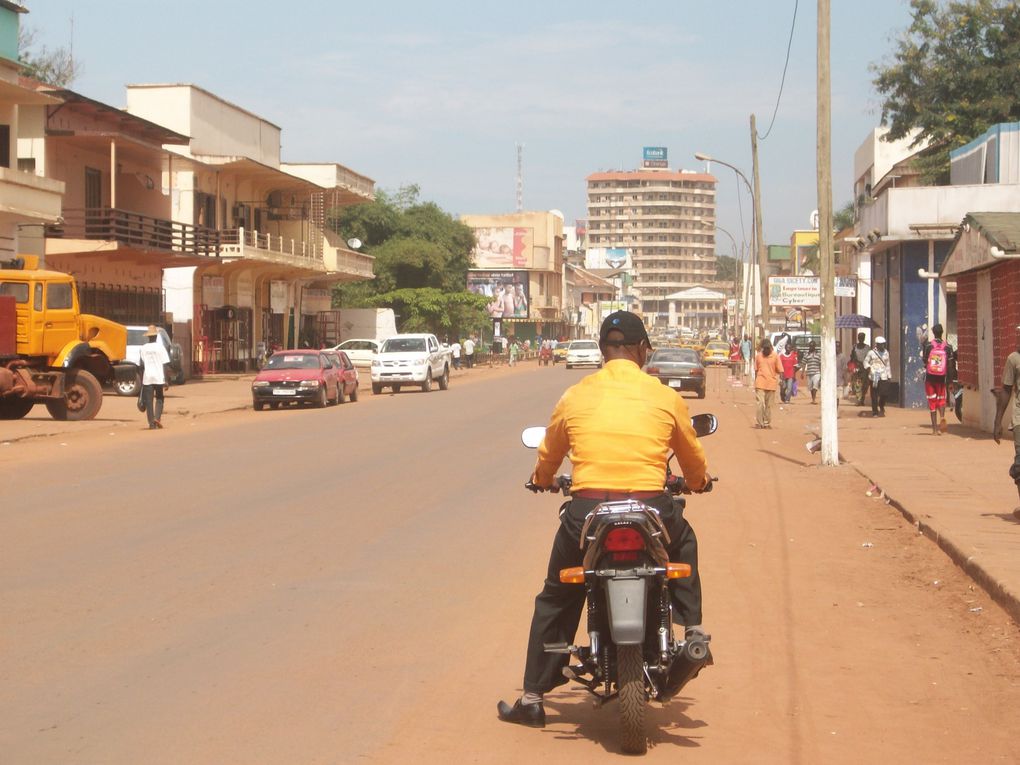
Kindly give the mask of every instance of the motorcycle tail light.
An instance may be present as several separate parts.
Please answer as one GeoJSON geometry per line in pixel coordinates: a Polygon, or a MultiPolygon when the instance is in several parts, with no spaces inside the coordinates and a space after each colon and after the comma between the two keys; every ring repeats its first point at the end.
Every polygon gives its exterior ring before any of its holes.
{"type": "Polygon", "coordinates": [[[583,584],[585,580],[583,566],[581,567],[574,567],[562,569],[560,571],[559,577],[561,583],[570,584],[583,584]]]}
{"type": "Polygon", "coordinates": [[[606,536],[604,542],[604,549],[610,552],[633,551],[641,550],[645,548],[645,542],[643,537],[635,528],[624,526],[609,531],[606,536]]]}
{"type": "Polygon", "coordinates": [[[656,367],[647,367],[646,372],[650,375],[657,375],[660,373],[660,369],[656,367]]]}
{"type": "Polygon", "coordinates": [[[637,551],[632,551],[628,552],[615,552],[611,555],[611,559],[614,563],[625,562],[633,562],[638,560],[639,556],[637,551]]]}
{"type": "Polygon", "coordinates": [[[672,579],[685,578],[691,576],[691,568],[689,564],[669,562],[667,565],[667,578],[672,579]]]}

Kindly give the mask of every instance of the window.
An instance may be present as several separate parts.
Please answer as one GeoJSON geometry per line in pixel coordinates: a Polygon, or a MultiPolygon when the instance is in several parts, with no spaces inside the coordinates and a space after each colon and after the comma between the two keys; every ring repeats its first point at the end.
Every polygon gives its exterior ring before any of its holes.
{"type": "Polygon", "coordinates": [[[0,282],[0,296],[13,296],[16,303],[27,303],[28,299],[29,289],[28,284],[23,282],[0,282]]]}
{"type": "Polygon", "coordinates": [[[47,290],[46,301],[47,309],[70,309],[73,307],[72,294],[72,285],[69,283],[49,283],[47,290]]]}
{"type": "Polygon", "coordinates": [[[43,304],[43,285],[39,282],[34,285],[33,308],[36,311],[41,311],[43,304]]]}
{"type": "Polygon", "coordinates": [[[0,167],[10,168],[10,126],[5,124],[0,124],[0,167]]]}

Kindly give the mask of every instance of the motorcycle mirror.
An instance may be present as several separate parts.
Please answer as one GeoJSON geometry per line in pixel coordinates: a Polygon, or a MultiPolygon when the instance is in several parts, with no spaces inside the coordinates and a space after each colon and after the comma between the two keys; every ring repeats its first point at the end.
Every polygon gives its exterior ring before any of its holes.
{"type": "Polygon", "coordinates": [[[522,443],[529,448],[537,448],[543,440],[545,434],[546,428],[539,426],[525,428],[521,435],[522,443]]]}
{"type": "Polygon", "coordinates": [[[715,415],[706,413],[693,416],[691,422],[692,426],[697,436],[702,437],[713,434],[718,429],[718,421],[715,415]]]}

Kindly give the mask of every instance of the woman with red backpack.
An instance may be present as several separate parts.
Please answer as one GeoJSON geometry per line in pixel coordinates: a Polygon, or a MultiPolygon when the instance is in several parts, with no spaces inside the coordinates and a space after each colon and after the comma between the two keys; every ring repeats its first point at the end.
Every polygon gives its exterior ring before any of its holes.
{"type": "Polygon", "coordinates": [[[925,390],[928,401],[933,435],[942,435],[947,429],[945,414],[947,395],[947,385],[948,375],[954,352],[952,347],[943,338],[944,327],[938,323],[932,327],[933,340],[924,344],[923,351],[926,372],[925,381],[925,390]]]}

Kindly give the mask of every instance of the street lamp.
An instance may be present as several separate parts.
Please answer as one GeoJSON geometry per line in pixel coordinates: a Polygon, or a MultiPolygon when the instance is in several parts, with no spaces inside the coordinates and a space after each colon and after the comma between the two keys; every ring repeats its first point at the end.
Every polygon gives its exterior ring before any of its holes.
{"type": "MultiPolygon", "coordinates": [[[[740,303],[739,294],[737,290],[737,283],[739,275],[736,268],[738,264],[742,264],[742,257],[738,257],[736,241],[732,234],[724,228],[716,224],[715,228],[726,235],[730,239],[733,251],[735,267],[734,282],[735,312],[738,316],[740,312],[740,303]]],[[[735,318],[733,323],[735,327],[740,327],[739,323],[735,318]]],[[[741,247],[741,252],[743,251],[743,247],[741,247]]]]}
{"type": "MultiPolygon", "coordinates": [[[[734,165],[701,152],[697,152],[693,155],[698,161],[714,162],[727,167],[734,171],[744,183],[753,202],[752,215],[752,250],[756,255],[758,262],[757,275],[755,279],[755,287],[751,292],[751,315],[750,319],[751,339],[753,344],[756,333],[757,298],[760,287],[759,283],[762,276],[762,261],[760,236],[758,229],[760,223],[759,216],[759,200],[755,195],[751,184],[743,172],[734,165]]],[[[763,321],[767,331],[767,317],[763,310],[763,321]]],[[[762,295],[762,308],[766,304],[762,295]]],[[[751,276],[755,275],[754,268],[751,276]]]]}

